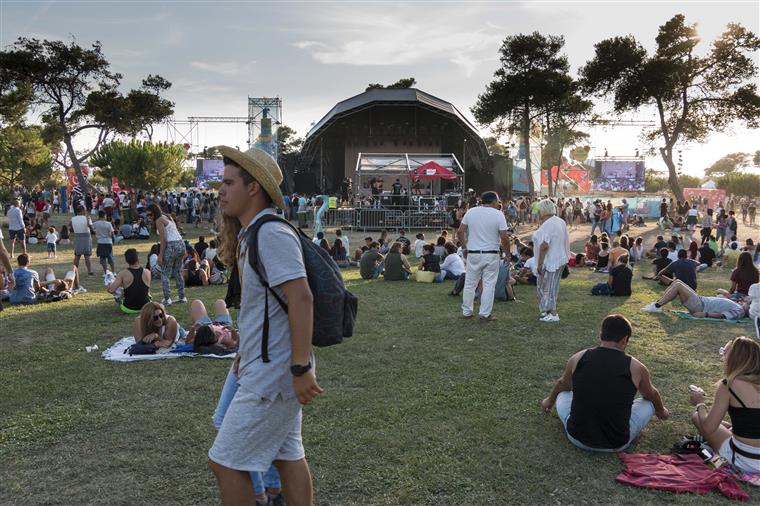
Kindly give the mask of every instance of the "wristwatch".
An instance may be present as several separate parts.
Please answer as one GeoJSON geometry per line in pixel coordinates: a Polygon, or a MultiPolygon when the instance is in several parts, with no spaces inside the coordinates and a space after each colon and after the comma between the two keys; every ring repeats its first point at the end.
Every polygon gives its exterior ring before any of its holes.
{"type": "Polygon", "coordinates": [[[312,366],[311,361],[304,366],[296,364],[297,365],[292,365],[290,369],[292,374],[297,377],[301,376],[310,370],[311,370],[312,366]]]}

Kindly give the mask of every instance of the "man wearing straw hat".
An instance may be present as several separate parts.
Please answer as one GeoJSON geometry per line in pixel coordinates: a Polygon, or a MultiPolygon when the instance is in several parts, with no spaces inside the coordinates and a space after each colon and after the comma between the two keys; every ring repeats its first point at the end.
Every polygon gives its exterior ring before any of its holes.
{"type": "Polygon", "coordinates": [[[266,288],[248,262],[246,231],[258,219],[284,206],[280,185],[282,174],[277,164],[268,154],[255,148],[245,152],[221,145],[218,150],[224,158],[224,175],[219,193],[223,221],[220,233],[222,243],[219,254],[224,261],[236,260],[241,273],[241,302],[238,320],[240,339],[239,354],[232,368],[238,375],[239,387],[225,415],[209,455],[210,465],[216,477],[222,501],[224,505],[256,504],[249,472],[266,472],[273,461],[280,473],[284,495],[288,504],[308,505],[313,501],[312,482],[301,439],[301,405],[310,403],[322,391],[316,380],[311,344],[313,319],[313,301],[307,278],[299,240],[293,230],[284,223],[270,222],[263,224],[256,243],[262,277],[288,305],[287,313],[269,295],[268,362],[262,362],[262,338],[266,288]],[[239,253],[233,253],[239,240],[239,253]]]}

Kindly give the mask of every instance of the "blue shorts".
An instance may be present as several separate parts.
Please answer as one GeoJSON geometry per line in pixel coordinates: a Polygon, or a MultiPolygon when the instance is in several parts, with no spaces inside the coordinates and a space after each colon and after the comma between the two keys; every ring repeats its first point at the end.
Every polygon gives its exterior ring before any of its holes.
{"type": "Polygon", "coordinates": [[[228,325],[232,326],[233,324],[231,316],[228,314],[220,314],[215,316],[213,320],[207,316],[202,317],[194,322],[201,325],[205,325],[213,323],[219,323],[224,325],[228,325]]]}
{"type": "Polygon", "coordinates": [[[50,252],[56,252],[56,243],[52,243],[48,242],[47,245],[47,251],[50,252]]]}
{"type": "Polygon", "coordinates": [[[25,240],[25,231],[24,229],[14,230],[10,229],[12,230],[9,230],[9,239],[12,240],[16,239],[22,242],[25,240]]]}

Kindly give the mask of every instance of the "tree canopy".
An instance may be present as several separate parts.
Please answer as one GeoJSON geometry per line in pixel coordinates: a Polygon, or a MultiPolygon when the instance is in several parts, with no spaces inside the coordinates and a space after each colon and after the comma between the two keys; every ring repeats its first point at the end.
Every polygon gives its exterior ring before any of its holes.
{"type": "MultiPolygon", "coordinates": [[[[569,64],[566,56],[560,53],[565,43],[562,36],[546,36],[535,32],[531,34],[522,34],[506,37],[500,49],[500,68],[494,73],[495,79],[487,85],[485,92],[479,95],[476,103],[471,110],[476,120],[482,125],[492,125],[496,132],[502,133],[510,127],[512,131],[519,131],[525,148],[525,154],[530,153],[530,131],[532,121],[554,108],[573,93],[573,81],[569,75],[569,64]]],[[[534,192],[530,155],[526,157],[526,169],[530,193],[534,192]]]]}
{"type": "Polygon", "coordinates": [[[114,177],[120,181],[124,181],[127,187],[142,189],[159,190],[169,189],[178,185],[182,180],[184,175],[183,162],[187,156],[184,147],[178,144],[158,143],[134,140],[128,142],[117,140],[104,145],[92,155],[90,163],[99,168],[104,177],[114,177]]]}
{"type": "Polygon", "coordinates": [[[388,85],[384,85],[377,83],[369,83],[365,91],[368,91],[374,89],[403,89],[410,88],[416,85],[418,83],[414,77],[410,77],[408,78],[403,78],[399,80],[394,83],[388,85]]]}
{"type": "Polygon", "coordinates": [[[704,172],[706,176],[723,175],[734,172],[749,165],[750,157],[750,153],[732,153],[725,156],[713,163],[710,167],[706,168],[704,172]]]}
{"type": "Polygon", "coordinates": [[[51,151],[42,138],[40,126],[26,126],[25,119],[31,100],[31,89],[27,87],[22,87],[0,94],[0,184],[10,190],[18,184],[33,186],[51,175],[52,170],[51,151]]]}
{"type": "Polygon", "coordinates": [[[669,171],[669,186],[679,200],[684,200],[673,156],[675,147],[679,142],[702,141],[712,132],[723,130],[735,121],[741,121],[753,128],[760,124],[760,99],[754,79],[758,73],[752,54],[760,48],[760,39],[740,24],[731,23],[704,55],[697,49],[699,42],[696,26],[687,24],[684,15],[678,13],[660,27],[655,40],[657,49],[651,55],[633,35],[605,39],[595,45],[595,55],[580,71],[584,91],[602,96],[612,96],[615,112],[637,110],[645,106],[653,106],[657,112],[659,125],[645,136],[650,145],[656,145],[669,171]]]}
{"type": "Polygon", "coordinates": [[[63,167],[74,166],[81,188],[87,188],[80,165],[85,161],[116,133],[134,137],[142,130],[151,135],[151,125],[171,115],[174,104],[159,95],[172,85],[160,76],[150,75],[142,81],[142,86],[124,95],[118,89],[122,75],[111,71],[109,62],[103,54],[100,42],[96,42],[88,49],[76,43],[20,37],[8,50],[0,51],[0,89],[5,93],[20,93],[27,88],[31,92],[30,102],[40,110],[44,127],[43,135],[47,141],[62,142],[65,148],[56,162],[63,167]],[[96,142],[88,151],[80,152],[75,149],[75,138],[78,134],[92,131],[98,136],[96,142]]]}

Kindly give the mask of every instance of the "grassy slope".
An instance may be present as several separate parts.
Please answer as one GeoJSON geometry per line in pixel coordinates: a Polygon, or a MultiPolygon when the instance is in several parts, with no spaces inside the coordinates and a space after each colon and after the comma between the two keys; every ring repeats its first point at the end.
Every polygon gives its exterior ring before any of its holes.
{"type": "MultiPolygon", "coordinates": [[[[700,384],[712,393],[710,383],[720,378],[717,350],[728,338],[752,331],[750,326],[680,320],[672,315],[644,315],[638,310],[660,291],[650,282],[634,280],[634,294],[630,299],[590,298],[588,288],[604,276],[577,269],[561,284],[559,325],[538,324],[534,290],[518,287],[519,303],[496,303],[497,323],[460,320],[459,299],[445,295],[451,286],[361,281],[355,269],[346,272],[348,283],[361,300],[357,334],[340,347],[318,350],[319,379],[327,394],[305,410],[304,435],[319,504],[402,504],[609,503],[693,502],[696,497],[633,489],[613,482],[622,465],[614,455],[594,455],[577,450],[566,441],[557,417],[542,414],[539,404],[573,352],[595,344],[601,317],[615,311],[632,318],[636,336],[628,351],[647,364],[673,415],[669,422],[652,422],[635,448],[637,452],[666,452],[682,433],[693,433],[685,388],[690,383],[700,384]]],[[[216,501],[214,482],[204,463],[215,433],[210,420],[229,362],[205,359],[126,364],[105,362],[82,348],[96,342],[101,350],[129,331],[130,319],[115,313],[112,300],[101,288],[100,276],[84,279],[89,292],[67,302],[9,309],[0,314],[0,383],[5,386],[0,405],[0,504],[210,504],[216,501]]],[[[225,287],[188,288],[188,298],[201,298],[208,304],[224,294],[225,287]]],[[[700,293],[708,293],[727,277],[725,272],[701,277],[700,293]]],[[[171,308],[181,322],[188,323],[188,305],[171,308]]],[[[70,256],[70,247],[63,247],[56,265],[60,272],[70,256]]],[[[42,244],[33,250],[36,268],[45,263],[42,244]]],[[[700,503],[720,503],[718,494],[699,499],[700,503]]],[[[144,259],[150,243],[140,242],[139,247],[144,259]]],[[[160,295],[160,283],[153,282],[153,295],[160,295]]],[[[119,257],[127,246],[115,247],[119,257]]]]}

